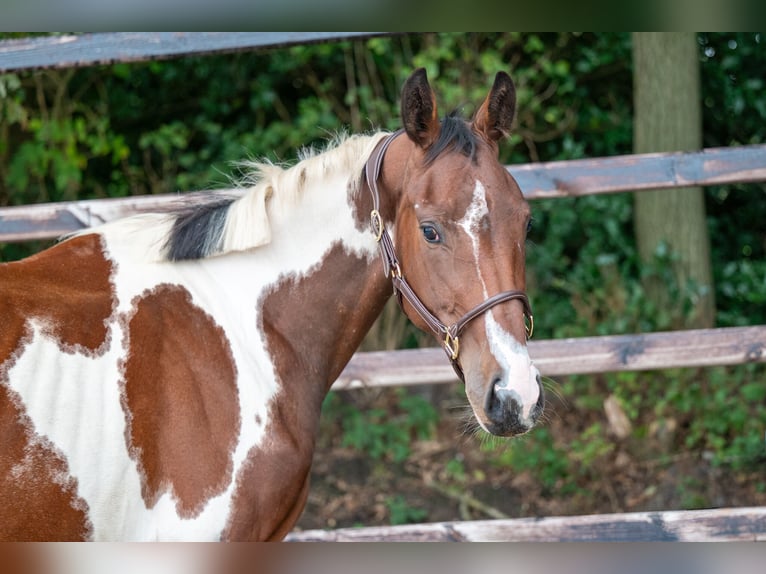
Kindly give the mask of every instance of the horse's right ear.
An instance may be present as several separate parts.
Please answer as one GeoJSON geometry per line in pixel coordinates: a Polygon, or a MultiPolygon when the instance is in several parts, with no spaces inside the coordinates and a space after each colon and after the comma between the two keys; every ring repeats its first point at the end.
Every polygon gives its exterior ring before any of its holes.
{"type": "Polygon", "coordinates": [[[404,128],[409,138],[423,149],[427,148],[437,139],[440,129],[440,125],[437,113],[436,97],[428,82],[425,68],[421,68],[414,71],[403,85],[401,103],[401,115],[404,128]]]}

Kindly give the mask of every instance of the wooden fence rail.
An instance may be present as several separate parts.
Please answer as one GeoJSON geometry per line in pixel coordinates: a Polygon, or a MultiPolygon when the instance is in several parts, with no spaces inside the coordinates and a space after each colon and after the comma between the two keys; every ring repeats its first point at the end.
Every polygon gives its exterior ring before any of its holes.
{"type": "Polygon", "coordinates": [[[606,542],[711,541],[766,541],[766,506],[703,510],[646,512],[558,517],[505,519],[417,524],[410,525],[339,529],[330,531],[316,530],[291,532],[287,541],[324,541],[367,542],[384,540],[391,542],[448,542],[452,541],[553,542],[595,541],[606,542]]]}
{"type": "MultiPolygon", "coordinates": [[[[705,367],[766,362],[766,325],[756,326],[693,330],[609,336],[528,341],[529,354],[542,375],[552,377],[565,375],[664,369],[682,367],[705,367]]],[[[333,386],[334,391],[370,387],[449,383],[458,380],[442,349],[434,347],[408,350],[356,353],[333,386]]]]}
{"type": "MultiPolygon", "coordinates": [[[[766,145],[753,145],[733,148],[710,148],[696,152],[685,152],[644,154],[507,166],[527,198],[531,200],[553,197],[575,197],[587,195],[697,185],[715,185],[729,183],[766,181],[766,145]]],[[[0,242],[11,242],[53,238],[134,213],[160,208],[178,199],[185,194],[168,194],[114,199],[90,200],[7,207],[0,208],[0,242]]],[[[220,189],[217,193],[242,193],[220,189]]]]}
{"type": "Polygon", "coordinates": [[[25,69],[79,67],[120,62],[136,62],[191,55],[206,55],[277,47],[318,42],[365,38],[390,33],[350,32],[119,32],[121,33],[74,34],[28,37],[0,41],[0,73],[25,69]]]}

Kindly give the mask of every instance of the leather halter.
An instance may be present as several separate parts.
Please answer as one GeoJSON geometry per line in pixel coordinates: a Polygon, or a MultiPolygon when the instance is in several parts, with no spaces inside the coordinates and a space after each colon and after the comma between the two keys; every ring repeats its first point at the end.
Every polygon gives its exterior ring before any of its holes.
{"type": "Polygon", "coordinates": [[[415,293],[403,275],[391,236],[383,222],[380,212],[380,196],[377,183],[386,150],[391,142],[404,131],[400,129],[380,141],[365,164],[364,173],[367,185],[371,192],[373,207],[370,217],[372,230],[379,245],[383,261],[385,276],[390,276],[397,299],[401,307],[403,297],[437,336],[443,337],[443,347],[457,375],[464,381],[464,375],[458,360],[459,356],[459,336],[471,321],[498,304],[512,300],[519,300],[524,307],[525,325],[527,339],[532,338],[534,327],[533,316],[527,295],[521,290],[504,291],[490,297],[469,311],[454,323],[448,326],[432,313],[415,293]]]}

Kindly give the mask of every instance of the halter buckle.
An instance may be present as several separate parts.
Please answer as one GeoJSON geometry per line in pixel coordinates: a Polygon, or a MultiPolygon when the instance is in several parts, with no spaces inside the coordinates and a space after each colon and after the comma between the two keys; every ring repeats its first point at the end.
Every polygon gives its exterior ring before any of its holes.
{"type": "Polygon", "coordinates": [[[531,339],[533,335],[534,331],[534,320],[532,314],[526,315],[525,313],[525,327],[527,339],[531,339]]]}
{"type": "Polygon", "coordinates": [[[373,209],[370,216],[371,220],[371,226],[373,231],[375,235],[376,242],[380,243],[383,233],[384,227],[382,222],[382,218],[378,210],[373,209]]]}
{"type": "Polygon", "coordinates": [[[444,341],[444,347],[447,353],[452,361],[456,361],[459,355],[459,337],[453,337],[449,330],[447,332],[444,341]]]}

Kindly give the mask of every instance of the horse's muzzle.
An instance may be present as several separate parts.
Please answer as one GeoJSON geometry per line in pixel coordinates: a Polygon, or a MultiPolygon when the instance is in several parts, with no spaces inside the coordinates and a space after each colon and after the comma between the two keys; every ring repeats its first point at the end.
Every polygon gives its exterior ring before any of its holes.
{"type": "Polygon", "coordinates": [[[500,376],[496,378],[489,387],[485,398],[484,409],[487,420],[485,424],[487,431],[496,436],[509,437],[526,433],[533,428],[543,411],[545,401],[543,389],[538,375],[536,381],[539,392],[536,402],[531,406],[525,405],[519,392],[513,389],[502,385],[500,376]]]}

